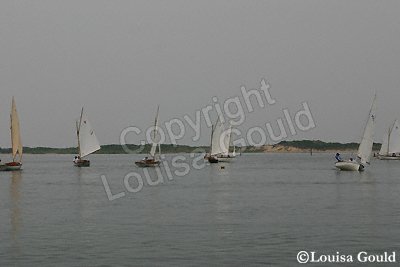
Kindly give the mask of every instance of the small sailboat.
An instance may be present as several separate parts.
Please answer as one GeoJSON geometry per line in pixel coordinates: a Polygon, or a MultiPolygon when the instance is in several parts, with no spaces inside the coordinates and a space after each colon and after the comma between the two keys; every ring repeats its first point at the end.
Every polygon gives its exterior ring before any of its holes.
{"type": "Polygon", "coordinates": [[[360,144],[358,149],[357,156],[357,160],[353,160],[341,161],[335,163],[335,165],[338,169],[346,171],[364,171],[365,165],[369,163],[371,157],[373,144],[376,115],[376,94],[372,103],[367,122],[365,126],[364,133],[360,144]]]}
{"type": "Polygon", "coordinates": [[[156,138],[158,131],[159,110],[159,106],[158,106],[155,119],[153,131],[153,136],[152,145],[149,154],[150,154],[150,158],[146,156],[146,157],[139,161],[136,161],[135,164],[139,167],[154,167],[159,166],[161,162],[160,161],[159,159],[161,155],[161,147],[159,142],[156,142],[156,138]],[[158,156],[157,153],[157,148],[158,150],[158,156]]]}
{"type": "Polygon", "coordinates": [[[82,106],[80,117],[76,122],[76,130],[78,142],[78,154],[73,161],[75,166],[80,167],[90,167],[90,161],[83,158],[97,151],[101,148],[99,142],[89,121],[87,117],[84,113],[84,110],[82,106]]]}
{"type": "Polygon", "coordinates": [[[211,163],[225,162],[229,162],[233,160],[236,156],[235,147],[233,153],[229,153],[229,149],[231,141],[231,136],[232,130],[231,126],[226,131],[223,124],[219,118],[216,123],[212,128],[211,139],[210,153],[205,158],[211,163]]]}
{"type": "Polygon", "coordinates": [[[0,165],[0,170],[5,171],[9,171],[20,170],[22,167],[22,160],[23,148],[21,139],[20,132],[19,120],[15,101],[13,96],[12,100],[12,104],[10,117],[10,121],[11,127],[10,126],[11,134],[12,153],[13,161],[11,162],[5,163],[4,165],[0,165]]]}
{"type": "Polygon", "coordinates": [[[378,159],[385,160],[400,160],[400,126],[397,120],[394,121],[394,122],[389,128],[387,132],[384,137],[382,145],[380,151],[378,155],[378,159]]]}

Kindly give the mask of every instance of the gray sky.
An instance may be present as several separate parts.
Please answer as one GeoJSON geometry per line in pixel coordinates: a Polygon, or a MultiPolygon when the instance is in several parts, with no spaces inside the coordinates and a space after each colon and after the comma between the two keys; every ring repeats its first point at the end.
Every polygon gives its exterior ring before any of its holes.
{"type": "MultiPolygon", "coordinates": [[[[12,94],[16,97],[21,124],[24,146],[53,146],[62,147],[75,145],[74,120],[78,115],[83,104],[102,144],[117,143],[122,129],[131,125],[144,128],[152,123],[157,104],[161,108],[160,120],[164,121],[187,114],[193,116],[195,110],[212,103],[213,95],[223,100],[240,94],[240,87],[259,88],[261,79],[265,78],[270,83],[272,95],[278,103],[248,115],[241,129],[272,122],[283,116],[282,107],[296,112],[305,100],[309,104],[317,127],[310,131],[296,135],[290,139],[317,139],[345,142],[359,141],[375,89],[378,94],[377,141],[381,140],[383,132],[392,120],[400,116],[400,1],[103,1],[99,0],[83,1],[5,1],[0,1],[0,147],[10,146],[9,127],[9,114],[12,94]]],[[[203,129],[200,144],[208,144],[210,129],[203,129]]],[[[194,144],[189,140],[194,133],[190,132],[180,143],[194,144]]]]}

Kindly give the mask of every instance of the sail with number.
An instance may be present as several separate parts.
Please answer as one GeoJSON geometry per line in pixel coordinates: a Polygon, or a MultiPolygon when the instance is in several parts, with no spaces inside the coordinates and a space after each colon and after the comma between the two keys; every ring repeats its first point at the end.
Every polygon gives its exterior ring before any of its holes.
{"type": "Polygon", "coordinates": [[[87,117],[84,113],[82,107],[81,116],[77,123],[78,147],[79,151],[79,155],[81,158],[95,152],[100,149],[100,145],[98,140],[92,127],[87,117]]]}
{"type": "Polygon", "coordinates": [[[10,116],[11,126],[11,135],[12,151],[13,161],[15,161],[16,157],[19,156],[19,161],[23,160],[22,159],[23,148],[21,139],[20,132],[19,120],[15,101],[13,96],[12,101],[12,107],[10,116]]]}
{"type": "Polygon", "coordinates": [[[395,153],[399,153],[400,151],[400,126],[397,120],[396,120],[392,127],[392,128],[389,141],[389,148],[388,153],[390,154],[395,153]]]}
{"type": "Polygon", "coordinates": [[[365,126],[364,132],[358,151],[357,155],[360,160],[362,164],[369,163],[372,151],[374,135],[375,122],[376,116],[376,94],[375,96],[372,103],[372,104],[367,122],[365,126]]]}

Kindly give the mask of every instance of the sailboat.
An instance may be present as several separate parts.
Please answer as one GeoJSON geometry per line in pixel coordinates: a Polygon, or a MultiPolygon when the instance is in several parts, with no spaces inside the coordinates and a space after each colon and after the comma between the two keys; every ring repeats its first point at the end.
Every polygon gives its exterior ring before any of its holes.
{"type": "Polygon", "coordinates": [[[229,153],[229,149],[231,141],[231,137],[232,129],[230,124],[229,129],[225,130],[224,125],[218,117],[216,124],[212,127],[211,140],[210,152],[207,158],[210,163],[225,162],[229,162],[233,160],[236,156],[235,147],[233,153],[229,153]]]}
{"type": "Polygon", "coordinates": [[[99,142],[89,121],[87,117],[84,113],[84,110],[82,106],[80,117],[76,122],[76,130],[78,142],[78,156],[75,157],[74,161],[74,165],[78,167],[90,167],[90,161],[83,158],[97,151],[101,148],[99,142]]]}
{"type": "Polygon", "coordinates": [[[146,156],[145,158],[139,161],[136,161],[135,164],[139,167],[155,167],[160,165],[160,161],[159,159],[161,154],[161,150],[160,143],[156,142],[156,138],[158,131],[159,110],[159,106],[158,106],[155,119],[153,131],[153,136],[152,145],[149,154],[150,154],[150,158],[146,156]],[[158,156],[157,153],[157,148],[158,150],[158,156]]]}
{"type": "Polygon", "coordinates": [[[394,122],[389,128],[386,134],[385,134],[383,142],[380,151],[378,155],[378,158],[382,160],[400,160],[400,126],[397,120],[394,121],[394,122]]]}
{"type": "Polygon", "coordinates": [[[374,132],[376,116],[376,94],[372,103],[367,122],[365,126],[364,133],[360,144],[358,149],[357,156],[357,160],[353,160],[341,161],[335,163],[335,165],[338,169],[348,171],[364,171],[365,165],[369,163],[371,157],[373,144],[374,132]]]}
{"type": "Polygon", "coordinates": [[[21,140],[19,122],[19,120],[15,101],[13,96],[12,100],[12,104],[10,117],[10,121],[11,127],[10,126],[11,134],[12,153],[13,161],[11,162],[5,163],[4,165],[0,165],[0,170],[4,171],[8,171],[19,170],[22,168],[22,160],[23,148],[21,140]]]}

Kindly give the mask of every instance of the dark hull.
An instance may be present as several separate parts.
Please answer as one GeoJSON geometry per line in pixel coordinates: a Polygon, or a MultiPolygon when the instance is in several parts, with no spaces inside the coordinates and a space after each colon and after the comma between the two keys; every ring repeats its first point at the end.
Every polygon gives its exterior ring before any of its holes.
{"type": "Polygon", "coordinates": [[[217,163],[220,161],[215,157],[210,156],[211,157],[208,157],[209,164],[210,163],[217,163]]]}
{"type": "Polygon", "coordinates": [[[90,161],[88,160],[80,160],[76,162],[74,162],[74,166],[79,167],[89,167],[90,165],[90,161]]]}
{"type": "Polygon", "coordinates": [[[154,160],[142,160],[140,161],[136,161],[135,164],[139,167],[156,167],[160,165],[160,161],[154,160]]]}

